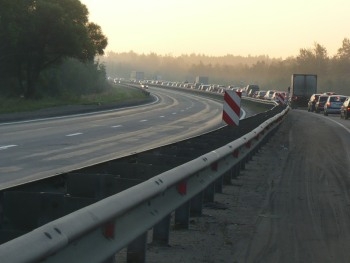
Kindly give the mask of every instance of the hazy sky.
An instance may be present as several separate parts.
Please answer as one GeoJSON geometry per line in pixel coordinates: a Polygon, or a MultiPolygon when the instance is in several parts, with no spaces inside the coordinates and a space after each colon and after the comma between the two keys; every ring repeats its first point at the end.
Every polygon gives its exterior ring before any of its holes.
{"type": "Polygon", "coordinates": [[[350,1],[332,0],[80,0],[89,10],[89,20],[101,26],[104,34],[108,37],[109,44],[106,51],[127,52],[131,50],[135,52],[148,54],[152,52],[163,55],[168,54],[175,56],[192,53],[219,56],[228,54],[245,56],[266,55],[271,57],[282,58],[298,55],[300,48],[313,48],[315,42],[325,47],[329,56],[333,56],[341,46],[344,38],[350,38],[350,1]]]}

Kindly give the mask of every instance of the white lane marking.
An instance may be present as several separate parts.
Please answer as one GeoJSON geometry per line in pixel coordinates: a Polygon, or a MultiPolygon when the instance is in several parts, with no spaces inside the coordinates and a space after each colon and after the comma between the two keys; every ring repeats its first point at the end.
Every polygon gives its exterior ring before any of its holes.
{"type": "Polygon", "coordinates": [[[160,118],[164,118],[166,116],[163,115],[161,116],[160,117],[160,118]]]}
{"type": "Polygon", "coordinates": [[[140,122],[147,122],[149,120],[140,120],[140,122]]]}
{"type": "Polygon", "coordinates": [[[171,114],[175,115],[178,113],[174,112],[171,114]]]}
{"type": "Polygon", "coordinates": [[[123,126],[121,125],[114,125],[116,126],[112,126],[112,128],[118,128],[123,126]]]}
{"type": "Polygon", "coordinates": [[[349,129],[345,126],[337,121],[330,118],[324,117],[325,118],[326,118],[331,121],[338,125],[344,129],[349,133],[350,133],[350,129],[349,129]]]}
{"type": "Polygon", "coordinates": [[[66,135],[68,137],[76,136],[81,135],[84,133],[75,133],[66,135]]]}
{"type": "Polygon", "coordinates": [[[5,146],[0,146],[0,150],[6,150],[6,149],[18,146],[19,145],[7,145],[5,146]]]}

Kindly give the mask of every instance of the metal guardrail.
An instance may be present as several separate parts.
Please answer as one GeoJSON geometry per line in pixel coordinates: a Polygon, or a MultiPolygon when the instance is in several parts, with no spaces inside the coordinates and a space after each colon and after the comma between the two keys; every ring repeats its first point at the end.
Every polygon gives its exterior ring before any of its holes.
{"type": "Polygon", "coordinates": [[[115,254],[122,249],[127,247],[128,262],[145,262],[148,229],[153,229],[153,242],[167,243],[169,239],[170,220],[171,214],[175,211],[175,222],[186,227],[189,220],[190,210],[196,210],[200,212],[203,199],[205,195],[214,196],[216,187],[223,183],[224,178],[228,176],[230,181],[231,176],[241,169],[244,165],[258,149],[278,127],[290,108],[286,108],[280,113],[261,124],[255,129],[236,140],[191,161],[160,174],[140,184],[51,222],[0,246],[0,258],[2,263],[59,262],[111,262],[115,254]]]}

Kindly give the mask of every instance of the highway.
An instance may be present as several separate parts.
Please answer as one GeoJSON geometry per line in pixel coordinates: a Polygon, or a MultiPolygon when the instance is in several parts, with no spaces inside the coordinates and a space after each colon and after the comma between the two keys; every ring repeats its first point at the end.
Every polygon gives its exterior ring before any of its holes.
{"type": "Polygon", "coordinates": [[[184,94],[180,92],[162,89],[150,88],[151,93],[157,97],[157,102],[141,106],[91,114],[84,114],[54,118],[0,124],[0,189],[2,189],[62,173],[82,167],[117,158],[156,147],[210,131],[224,125],[221,119],[222,115],[222,102],[216,101],[193,95],[184,94]]]}

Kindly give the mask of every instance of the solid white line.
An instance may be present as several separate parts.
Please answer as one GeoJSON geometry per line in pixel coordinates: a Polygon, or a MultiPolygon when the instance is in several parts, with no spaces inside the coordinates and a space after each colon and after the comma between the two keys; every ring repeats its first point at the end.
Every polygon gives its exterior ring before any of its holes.
{"type": "Polygon", "coordinates": [[[17,145],[8,145],[6,146],[0,146],[0,150],[5,150],[9,148],[19,146],[17,145]]]}
{"type": "Polygon", "coordinates": [[[84,133],[73,133],[75,134],[70,134],[66,135],[67,137],[78,136],[78,135],[82,135],[84,133]]]}
{"type": "Polygon", "coordinates": [[[331,121],[338,125],[344,129],[349,133],[350,133],[350,129],[349,129],[345,126],[337,121],[330,118],[324,117],[325,118],[326,118],[331,121]]]}

